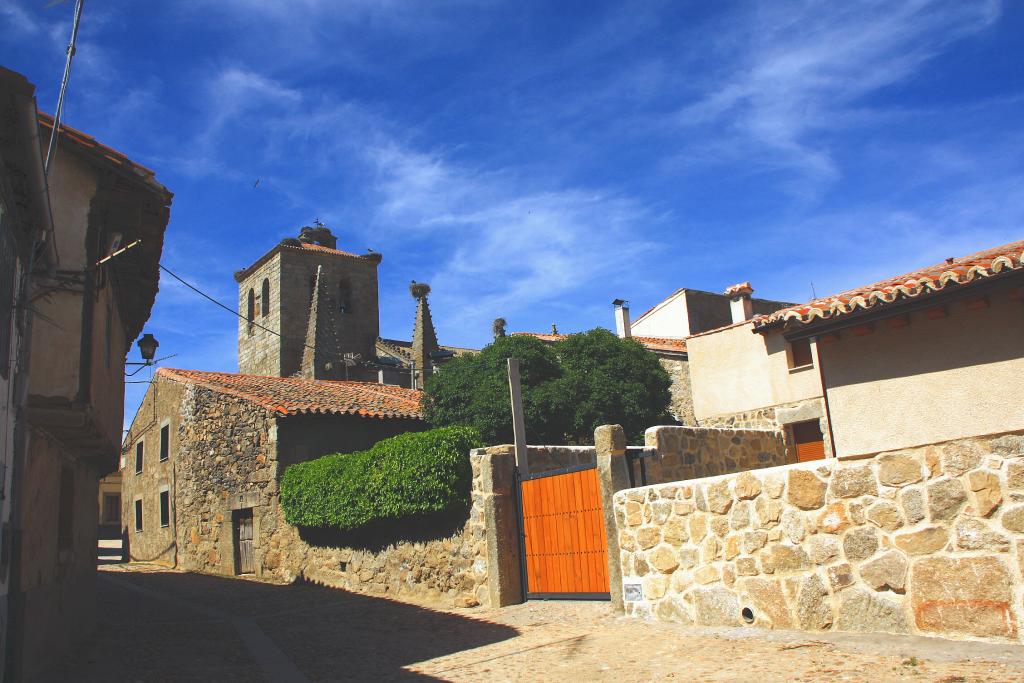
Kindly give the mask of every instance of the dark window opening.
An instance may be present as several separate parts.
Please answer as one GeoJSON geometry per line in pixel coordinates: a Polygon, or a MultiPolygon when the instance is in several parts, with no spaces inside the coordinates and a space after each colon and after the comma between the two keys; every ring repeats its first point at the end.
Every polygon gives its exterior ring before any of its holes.
{"type": "Polygon", "coordinates": [[[58,548],[62,550],[69,549],[73,546],[73,520],[74,498],[74,471],[68,467],[62,467],[60,478],[58,516],[58,548]]]}
{"type": "Polygon", "coordinates": [[[165,490],[160,492],[160,527],[169,527],[169,491],[165,490]]]}
{"type": "Polygon", "coordinates": [[[343,314],[351,313],[351,287],[348,281],[342,280],[339,284],[339,311],[343,314]]]}
{"type": "Polygon", "coordinates": [[[142,473],[143,469],[144,449],[144,442],[141,441],[136,444],[135,473],[138,474],[142,473]]]}
{"type": "Polygon", "coordinates": [[[135,532],[143,532],[143,508],[142,499],[135,500],[135,532]]]}
{"type": "Polygon", "coordinates": [[[252,332],[255,315],[255,294],[254,290],[250,288],[247,295],[246,315],[246,319],[248,323],[248,332],[252,332]]]}
{"type": "Polygon", "coordinates": [[[169,456],[169,425],[165,425],[161,428],[160,435],[160,452],[159,457],[160,461],[167,461],[169,456]]]}
{"type": "Polygon", "coordinates": [[[818,420],[792,424],[790,429],[796,451],[797,461],[802,462],[824,459],[825,455],[823,434],[818,420]]]}
{"type": "Polygon", "coordinates": [[[798,368],[813,365],[813,358],[811,350],[810,339],[802,339],[790,342],[790,368],[798,368]]]}
{"type": "Polygon", "coordinates": [[[104,523],[109,524],[116,524],[120,522],[121,509],[120,511],[121,501],[120,495],[116,493],[104,493],[103,518],[104,523]]]}
{"type": "Polygon", "coordinates": [[[264,279],[262,283],[260,309],[261,317],[266,317],[270,311],[270,284],[268,279],[264,279]]]}

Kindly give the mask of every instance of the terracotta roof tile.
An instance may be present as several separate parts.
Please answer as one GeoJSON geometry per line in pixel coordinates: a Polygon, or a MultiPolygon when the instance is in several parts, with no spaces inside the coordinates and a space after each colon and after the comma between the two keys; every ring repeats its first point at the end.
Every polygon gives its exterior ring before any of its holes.
{"type": "MultiPolygon", "coordinates": [[[[683,353],[687,352],[685,339],[636,336],[630,338],[640,343],[646,348],[653,351],[665,351],[683,353]]],[[[557,342],[571,335],[561,334],[521,332],[516,332],[515,335],[531,336],[546,342],[557,342]]]]}
{"type": "MultiPolygon", "coordinates": [[[[136,176],[143,182],[169,199],[172,195],[165,187],[156,180],[154,171],[131,160],[124,154],[112,148],[101,143],[91,136],[83,132],[62,123],[60,129],[59,147],[61,143],[70,143],[80,150],[112,164],[136,176]]],[[[48,131],[52,131],[54,124],[54,119],[51,115],[38,111],[38,120],[40,125],[48,131]]]]}
{"type": "Polygon", "coordinates": [[[879,308],[904,300],[952,287],[963,287],[1003,272],[1024,268],[1024,239],[934,265],[828,297],[820,298],[804,304],[789,307],[754,319],[755,329],[762,329],[792,321],[799,324],[807,324],[819,319],[832,319],[855,312],[859,309],[879,308]]]}
{"type": "Polygon", "coordinates": [[[420,404],[421,391],[394,386],[366,382],[314,380],[293,377],[285,378],[244,374],[161,368],[157,373],[158,377],[178,382],[197,385],[218,393],[238,397],[282,415],[313,414],[349,414],[367,417],[422,419],[420,404]]]}

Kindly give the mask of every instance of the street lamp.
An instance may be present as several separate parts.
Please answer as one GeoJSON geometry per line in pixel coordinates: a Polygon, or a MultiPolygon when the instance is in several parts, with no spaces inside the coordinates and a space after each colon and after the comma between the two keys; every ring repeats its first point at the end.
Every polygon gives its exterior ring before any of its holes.
{"type": "Polygon", "coordinates": [[[140,351],[142,357],[146,365],[151,364],[154,360],[156,351],[159,343],[150,333],[146,333],[137,341],[137,345],[140,351]]]}

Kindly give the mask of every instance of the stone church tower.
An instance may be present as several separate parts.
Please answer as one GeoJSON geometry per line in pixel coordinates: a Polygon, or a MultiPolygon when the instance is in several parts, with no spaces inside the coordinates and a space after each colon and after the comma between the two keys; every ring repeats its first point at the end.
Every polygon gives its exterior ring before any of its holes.
{"type": "Polygon", "coordinates": [[[336,238],[327,227],[317,222],[315,227],[303,227],[298,238],[286,238],[249,267],[234,274],[239,286],[239,309],[241,313],[238,335],[239,369],[240,373],[283,377],[301,376],[313,379],[377,379],[355,362],[374,360],[379,333],[378,268],[382,256],[374,252],[357,255],[338,250],[336,238]]]}

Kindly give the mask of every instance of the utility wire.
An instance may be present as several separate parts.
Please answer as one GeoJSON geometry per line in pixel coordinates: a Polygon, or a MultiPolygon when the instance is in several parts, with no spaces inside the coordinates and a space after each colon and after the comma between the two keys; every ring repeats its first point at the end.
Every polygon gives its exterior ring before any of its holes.
{"type": "MultiPolygon", "coordinates": [[[[280,333],[258,323],[207,294],[169,269],[161,263],[159,264],[160,269],[191,290],[226,311],[252,325],[268,332],[283,339],[287,338],[280,333]]],[[[302,346],[315,351],[315,347],[308,345],[303,339],[302,346]]],[[[394,369],[409,370],[406,368],[396,368],[394,369]]]]}

